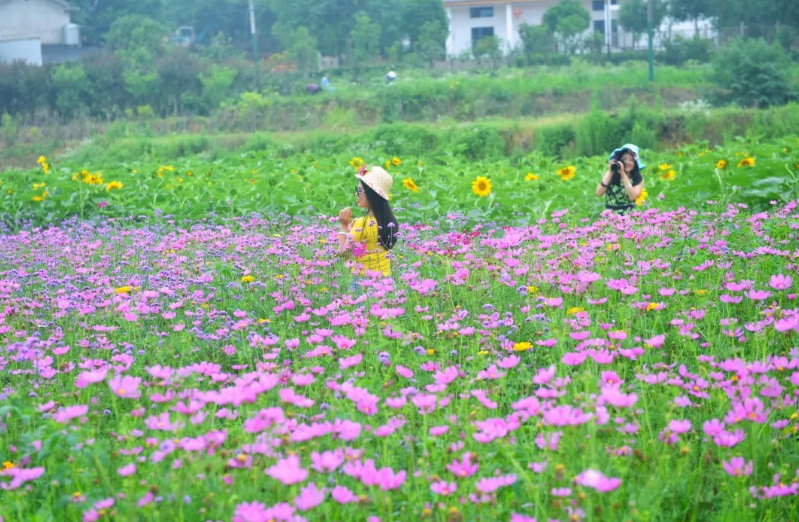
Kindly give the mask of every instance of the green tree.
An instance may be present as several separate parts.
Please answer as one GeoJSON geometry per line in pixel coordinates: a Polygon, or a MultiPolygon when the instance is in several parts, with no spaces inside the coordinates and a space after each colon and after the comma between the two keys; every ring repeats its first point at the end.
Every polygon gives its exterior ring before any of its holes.
{"type": "Polygon", "coordinates": [[[402,0],[401,7],[400,32],[409,38],[414,49],[419,50],[418,47],[422,45],[422,39],[434,36],[435,40],[445,44],[449,29],[449,23],[442,0],[402,0]],[[426,34],[425,29],[426,24],[438,24],[438,27],[443,28],[443,38],[439,32],[433,30],[433,26],[428,26],[426,34]]]}
{"type": "Polygon", "coordinates": [[[712,80],[720,90],[719,99],[745,107],[764,107],[784,104],[797,98],[797,91],[790,74],[792,64],[788,55],[780,45],[769,45],[763,39],[751,40],[737,39],[728,46],[718,51],[714,57],[712,80]]]}
{"type": "Polygon", "coordinates": [[[123,52],[142,49],[154,55],[160,53],[163,48],[163,42],[169,31],[166,26],[150,18],[140,15],[127,15],[114,21],[106,37],[107,44],[113,50],[123,52]]]}
{"type": "Polygon", "coordinates": [[[368,62],[378,56],[380,51],[381,26],[376,23],[365,13],[360,13],[355,16],[355,24],[350,34],[352,50],[352,64],[357,67],[361,66],[363,63],[368,62]]]}
{"type": "Polygon", "coordinates": [[[580,36],[590,27],[591,14],[581,3],[579,0],[564,0],[549,8],[545,13],[543,19],[544,24],[549,28],[550,32],[559,36],[563,43],[566,50],[573,53],[577,50],[580,36]]]}
{"type": "Polygon", "coordinates": [[[698,23],[699,19],[707,17],[713,16],[720,6],[714,7],[713,0],[668,0],[668,11],[670,16],[677,21],[694,21],[696,35],[699,33],[698,23]]]}
{"type": "Polygon", "coordinates": [[[82,64],[65,64],[57,67],[53,70],[52,77],[52,83],[56,93],[56,108],[63,119],[70,119],[82,112],[85,107],[86,97],[86,73],[82,64]]]}
{"type": "Polygon", "coordinates": [[[301,25],[294,33],[287,54],[290,59],[296,62],[298,71],[304,73],[308,73],[316,70],[318,62],[317,57],[317,40],[310,33],[307,27],[301,25]]]}
{"type": "MultiPolygon", "coordinates": [[[[645,0],[629,0],[622,4],[619,11],[619,23],[622,28],[633,34],[633,48],[635,48],[636,43],[642,34],[646,33],[648,29],[648,2],[645,0]]],[[[660,26],[666,14],[667,9],[665,4],[660,0],[655,0],[653,7],[653,26],[656,30],[660,26]]]]}
{"type": "Polygon", "coordinates": [[[70,0],[70,4],[77,9],[72,10],[72,20],[81,26],[81,33],[85,43],[89,45],[102,45],[114,22],[128,15],[136,15],[145,16],[158,20],[162,19],[162,11],[161,7],[165,2],[161,0],[70,0]]]}
{"type": "Polygon", "coordinates": [[[520,26],[519,32],[524,48],[524,52],[529,59],[536,55],[544,55],[549,54],[553,51],[554,43],[553,36],[546,25],[530,25],[525,23],[520,26]]]}
{"type": "Polygon", "coordinates": [[[446,58],[446,39],[448,35],[448,27],[437,20],[432,20],[423,24],[420,30],[416,45],[417,51],[428,64],[432,67],[436,61],[441,60],[446,58]]]}
{"type": "Polygon", "coordinates": [[[202,85],[202,94],[208,111],[218,108],[226,97],[235,80],[237,73],[234,69],[213,64],[209,75],[201,74],[197,77],[202,85]]]}

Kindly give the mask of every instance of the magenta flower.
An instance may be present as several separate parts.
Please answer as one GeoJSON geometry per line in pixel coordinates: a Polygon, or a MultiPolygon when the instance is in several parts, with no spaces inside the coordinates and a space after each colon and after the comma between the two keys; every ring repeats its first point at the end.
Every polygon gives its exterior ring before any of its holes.
{"type": "Polygon", "coordinates": [[[684,420],[673,420],[669,422],[668,430],[676,434],[682,434],[688,432],[691,428],[691,422],[686,419],[684,420]]]}
{"type": "Polygon", "coordinates": [[[294,505],[301,511],[307,511],[322,504],[325,498],[327,490],[324,488],[318,489],[315,483],[312,482],[300,490],[300,495],[294,498],[294,505]]]}
{"type": "Polygon", "coordinates": [[[566,497],[571,496],[572,492],[571,488],[554,488],[551,490],[551,494],[556,497],[566,497]]]}
{"type": "Polygon", "coordinates": [[[744,458],[740,457],[732,457],[729,462],[727,461],[723,461],[723,468],[728,474],[736,477],[743,476],[748,476],[752,474],[753,470],[753,461],[746,462],[744,458]]]}
{"type": "Polygon", "coordinates": [[[621,479],[617,478],[609,478],[600,472],[592,469],[589,469],[584,471],[574,479],[576,483],[584,487],[588,487],[594,489],[600,493],[604,493],[612,491],[618,488],[621,483],[621,479]]]}
{"type": "Polygon", "coordinates": [[[463,456],[461,461],[456,459],[445,467],[448,470],[457,477],[465,478],[474,475],[479,469],[479,463],[471,463],[472,454],[467,452],[463,456]]]}
{"type": "Polygon", "coordinates": [[[510,522],[537,522],[536,518],[516,513],[512,513],[510,520],[510,522]]]}
{"type": "Polygon", "coordinates": [[[265,470],[266,474],[286,485],[296,484],[305,481],[308,476],[308,471],[300,466],[300,458],[294,454],[284,459],[279,460],[276,464],[265,470]]]}
{"type": "Polygon", "coordinates": [[[769,283],[772,288],[776,290],[786,290],[791,288],[792,282],[792,278],[789,276],[785,276],[781,274],[771,276],[769,283]]]}
{"type": "Polygon", "coordinates": [[[752,289],[745,295],[754,301],[764,301],[771,296],[771,292],[760,290],[756,290],[752,289]]]}
{"type": "Polygon", "coordinates": [[[432,427],[428,430],[431,436],[436,437],[440,436],[448,432],[449,430],[449,426],[443,425],[445,426],[438,426],[432,427]]]}
{"type": "Polygon", "coordinates": [[[453,493],[457,490],[457,485],[453,482],[448,483],[445,481],[438,481],[431,484],[430,488],[434,493],[445,496],[451,495],[453,493]]]}
{"type": "Polygon", "coordinates": [[[138,389],[141,382],[141,378],[118,374],[108,381],[109,386],[114,394],[119,397],[129,399],[138,399],[141,395],[138,389]]]}
{"type": "Polygon", "coordinates": [[[331,493],[331,497],[340,504],[346,504],[351,503],[357,501],[357,497],[352,491],[347,488],[343,486],[337,486],[333,488],[331,493]]]}
{"type": "Polygon", "coordinates": [[[131,463],[121,468],[117,469],[117,472],[120,476],[125,477],[135,474],[137,469],[135,464],[131,463]]]}
{"type": "Polygon", "coordinates": [[[311,454],[311,468],[320,473],[330,473],[334,471],[344,462],[345,458],[343,450],[340,448],[335,451],[324,451],[323,453],[313,452],[311,454]]]}

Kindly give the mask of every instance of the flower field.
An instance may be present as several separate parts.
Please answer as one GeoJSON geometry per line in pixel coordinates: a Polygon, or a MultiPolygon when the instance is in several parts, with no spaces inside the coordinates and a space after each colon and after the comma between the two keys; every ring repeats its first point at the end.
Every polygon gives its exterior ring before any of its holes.
{"type": "MultiPolygon", "coordinates": [[[[67,218],[154,216],[156,209],[182,219],[201,219],[209,215],[231,217],[264,212],[308,217],[333,211],[352,201],[354,186],[352,175],[364,160],[385,165],[395,177],[393,200],[406,221],[437,219],[453,211],[462,212],[474,222],[501,218],[517,224],[530,224],[561,207],[586,217],[599,217],[603,202],[594,196],[595,187],[607,165],[607,157],[582,158],[571,161],[556,160],[536,153],[502,160],[470,160],[455,153],[425,157],[396,157],[370,151],[350,150],[333,157],[294,153],[286,157],[268,151],[234,154],[212,161],[200,155],[165,163],[148,161],[128,164],[102,160],[95,164],[74,164],[67,160],[51,163],[45,157],[32,169],[0,173],[0,213],[9,224],[30,220],[39,224],[67,218]]],[[[764,142],[754,138],[711,149],[701,142],[668,152],[643,152],[647,193],[638,202],[642,209],[655,207],[668,210],[697,205],[708,199],[743,203],[755,210],[769,209],[771,201],[787,202],[799,197],[799,141],[795,136],[764,142]]]]}
{"type": "MultiPolygon", "coordinates": [[[[794,202],[754,214],[742,205],[702,203],[691,210],[652,209],[630,217],[584,217],[589,203],[576,201],[577,211],[560,210],[526,225],[493,220],[489,201],[524,212],[510,188],[553,194],[549,186],[587,185],[600,160],[574,166],[574,178],[562,181],[554,170],[479,173],[470,166],[454,181],[400,157],[392,170],[413,178],[418,193],[396,182],[399,201],[425,198],[402,214],[393,281],[373,281],[367,295],[349,296],[346,263],[335,255],[335,229],[324,215],[299,219],[272,212],[218,221],[139,216],[28,229],[0,237],[0,517],[4,521],[85,521],[141,520],[265,522],[270,521],[537,521],[795,520],[799,517],[797,444],[799,377],[797,283],[799,213],[794,202]],[[435,218],[428,201],[467,201],[490,217],[475,225],[468,214],[409,225],[411,211],[435,218]]],[[[35,202],[20,197],[21,179],[3,179],[2,189],[15,182],[14,201],[29,208],[139,214],[163,202],[167,213],[199,212],[184,186],[208,185],[202,168],[190,163],[159,174],[150,167],[102,173],[102,184],[71,179],[73,171],[44,161],[50,173],[30,172],[15,175],[42,184],[35,202]],[[67,183],[78,184],[82,195],[70,200],[67,183]]],[[[244,210],[261,200],[290,212],[301,205],[328,208],[352,195],[351,169],[285,165],[309,180],[269,178],[276,164],[254,168],[258,159],[246,158],[229,172],[257,179],[252,189],[208,175],[217,201],[243,190],[232,207],[244,210]]],[[[704,183],[724,183],[788,161],[772,143],[749,155],[688,153],[651,163],[649,198],[641,205],[666,203],[704,183]],[[699,180],[696,166],[725,159],[728,163],[699,180]]]]}

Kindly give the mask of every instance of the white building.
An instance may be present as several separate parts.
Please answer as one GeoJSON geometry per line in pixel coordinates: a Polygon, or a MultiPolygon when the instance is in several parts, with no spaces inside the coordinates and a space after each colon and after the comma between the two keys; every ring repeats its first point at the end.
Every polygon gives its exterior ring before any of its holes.
{"type": "Polygon", "coordinates": [[[0,62],[10,62],[19,60],[38,65],[52,61],[47,59],[47,54],[65,54],[61,52],[80,45],[79,27],[71,22],[72,7],[65,0],[0,0],[0,62]]]}
{"type": "MultiPolygon", "coordinates": [[[[471,50],[480,39],[487,36],[494,36],[499,38],[506,52],[521,45],[519,30],[522,24],[542,25],[544,13],[561,0],[443,0],[450,25],[450,31],[447,41],[447,56],[456,56],[471,50]]],[[[605,43],[613,49],[633,47],[632,35],[623,32],[618,25],[618,12],[620,4],[627,0],[579,0],[591,15],[591,23],[587,34],[600,31],[605,37],[605,43]],[[611,31],[606,31],[606,27],[611,27],[611,31]]],[[[694,23],[677,24],[665,22],[658,32],[665,34],[694,34],[694,23]]],[[[703,22],[704,31],[699,32],[705,38],[712,37],[707,28],[707,24],[703,22]]],[[[656,46],[660,42],[657,37],[656,46]]]]}

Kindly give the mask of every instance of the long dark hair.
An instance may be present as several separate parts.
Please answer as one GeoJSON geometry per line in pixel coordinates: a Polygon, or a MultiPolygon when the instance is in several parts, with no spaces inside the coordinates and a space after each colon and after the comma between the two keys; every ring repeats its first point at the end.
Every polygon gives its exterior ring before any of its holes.
{"type": "Polygon", "coordinates": [[[388,201],[384,199],[366,184],[362,183],[363,188],[372,214],[376,220],[378,227],[379,243],[383,245],[387,250],[391,250],[396,243],[399,226],[388,201]]]}
{"type": "MultiPolygon", "coordinates": [[[[629,149],[622,149],[615,154],[613,160],[621,162],[622,157],[625,153],[629,153],[633,157],[635,164],[634,168],[630,176],[630,179],[633,186],[637,185],[641,182],[643,178],[639,168],[637,160],[635,158],[635,153],[629,149]]],[[[614,173],[611,180],[611,184],[621,184],[621,177],[620,173],[614,173]]]]}

